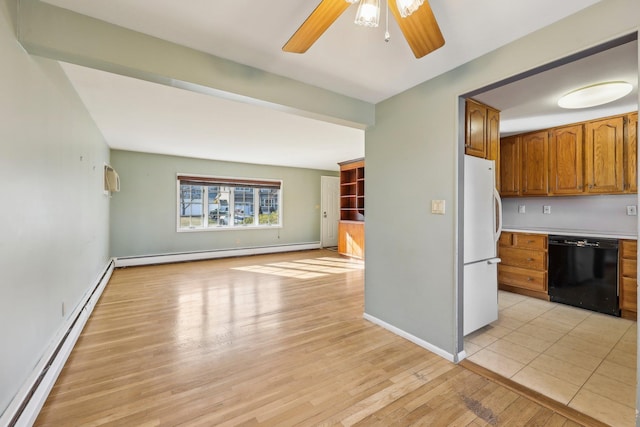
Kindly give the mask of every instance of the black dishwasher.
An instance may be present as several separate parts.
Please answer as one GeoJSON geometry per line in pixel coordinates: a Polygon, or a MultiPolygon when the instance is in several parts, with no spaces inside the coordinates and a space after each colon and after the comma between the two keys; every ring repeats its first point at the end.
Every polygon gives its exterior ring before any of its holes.
{"type": "Polygon", "coordinates": [[[598,238],[550,235],[548,250],[548,288],[551,301],[558,302],[616,316],[620,316],[618,300],[618,241],[614,239],[596,239],[598,238]]]}

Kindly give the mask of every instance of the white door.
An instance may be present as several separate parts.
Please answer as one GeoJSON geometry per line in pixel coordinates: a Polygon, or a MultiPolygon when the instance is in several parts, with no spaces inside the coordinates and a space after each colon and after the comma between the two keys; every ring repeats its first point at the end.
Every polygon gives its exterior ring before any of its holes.
{"type": "Polygon", "coordinates": [[[333,247],[337,246],[338,242],[339,203],[339,177],[321,176],[321,247],[333,247]]]}

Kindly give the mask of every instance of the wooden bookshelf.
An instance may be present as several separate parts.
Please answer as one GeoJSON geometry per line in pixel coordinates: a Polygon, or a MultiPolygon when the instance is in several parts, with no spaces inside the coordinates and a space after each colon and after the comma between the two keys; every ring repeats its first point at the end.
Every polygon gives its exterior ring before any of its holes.
{"type": "Polygon", "coordinates": [[[339,163],[340,167],[340,215],[338,249],[339,253],[348,256],[360,258],[364,258],[364,227],[365,205],[365,174],[364,159],[357,159],[339,163]]]}

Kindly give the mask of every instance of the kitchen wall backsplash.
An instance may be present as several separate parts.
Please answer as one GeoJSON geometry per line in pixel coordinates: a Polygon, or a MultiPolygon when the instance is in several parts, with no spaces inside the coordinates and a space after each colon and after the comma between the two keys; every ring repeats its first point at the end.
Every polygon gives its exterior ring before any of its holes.
{"type": "Polygon", "coordinates": [[[503,227],[507,229],[524,229],[547,230],[552,233],[557,233],[573,231],[602,233],[625,236],[637,236],[638,216],[627,215],[627,206],[632,206],[637,211],[638,198],[636,194],[625,195],[579,196],[567,197],[503,198],[503,227]],[[549,213],[544,214],[546,206],[549,213]]]}

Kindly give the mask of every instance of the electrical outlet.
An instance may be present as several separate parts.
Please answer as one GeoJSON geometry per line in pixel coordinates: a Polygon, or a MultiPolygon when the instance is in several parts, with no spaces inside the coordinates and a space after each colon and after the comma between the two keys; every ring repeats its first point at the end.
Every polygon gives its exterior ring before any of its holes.
{"type": "Polygon", "coordinates": [[[629,216],[636,216],[637,214],[637,206],[633,205],[629,205],[631,206],[626,206],[627,214],[629,216]]]}
{"type": "Polygon", "coordinates": [[[518,205],[518,213],[521,214],[525,214],[525,210],[526,211],[525,205],[518,205]]]}
{"type": "Polygon", "coordinates": [[[547,205],[543,206],[543,214],[551,214],[551,206],[547,205]]]}
{"type": "Polygon", "coordinates": [[[431,203],[431,213],[433,214],[437,214],[444,215],[445,213],[445,200],[432,200],[431,203]]]}

